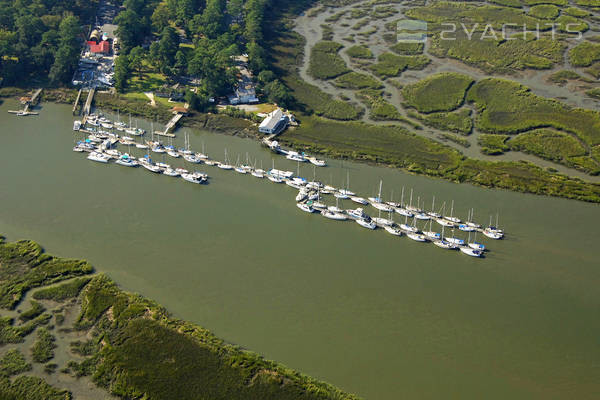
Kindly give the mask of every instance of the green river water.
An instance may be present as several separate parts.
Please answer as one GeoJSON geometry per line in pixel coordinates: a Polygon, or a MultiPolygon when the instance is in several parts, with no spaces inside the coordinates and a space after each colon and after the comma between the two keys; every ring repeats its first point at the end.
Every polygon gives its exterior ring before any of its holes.
{"type": "MultiPolygon", "coordinates": [[[[225,339],[368,399],[439,398],[482,399],[593,399],[600,394],[600,265],[597,246],[600,217],[599,205],[480,188],[406,174],[392,169],[335,161],[316,171],[317,178],[340,187],[350,173],[350,188],[366,197],[375,192],[382,178],[386,200],[393,189],[397,201],[403,185],[431,205],[431,196],[436,195],[436,206],[455,200],[455,214],[464,218],[471,207],[480,223],[487,223],[490,214],[500,213],[500,225],[508,232],[505,241],[482,240],[491,250],[483,260],[380,232],[371,232],[352,222],[336,222],[300,211],[294,204],[295,191],[285,186],[204,165],[199,168],[211,175],[211,184],[200,186],[146,171],[91,162],[72,150],[74,139],[70,106],[44,104],[38,116],[20,118],[6,113],[17,106],[12,100],[0,105],[0,232],[10,240],[29,238],[42,243],[50,254],[88,259],[98,271],[106,272],[127,290],[138,292],[166,306],[176,316],[200,324],[225,339]]],[[[203,141],[211,158],[222,159],[225,147],[233,161],[248,154],[269,169],[274,156],[276,168],[296,170],[296,164],[271,154],[256,141],[190,130],[192,147],[199,151],[203,141]]],[[[313,167],[302,165],[300,174],[312,179],[313,167]]],[[[177,146],[183,141],[180,129],[177,146]]]]}

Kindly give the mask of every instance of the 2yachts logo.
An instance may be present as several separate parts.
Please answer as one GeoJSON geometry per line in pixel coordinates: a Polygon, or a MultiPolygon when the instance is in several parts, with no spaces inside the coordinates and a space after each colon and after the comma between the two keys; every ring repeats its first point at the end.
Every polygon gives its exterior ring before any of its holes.
{"type": "MultiPolygon", "coordinates": [[[[559,24],[553,23],[536,24],[533,28],[525,24],[507,23],[498,26],[498,24],[482,23],[467,24],[463,23],[445,22],[438,25],[436,31],[438,31],[440,40],[451,41],[457,40],[460,35],[461,39],[474,40],[517,40],[521,34],[523,40],[538,39],[542,38],[541,33],[545,32],[545,37],[549,37],[554,41],[558,31],[576,35],[575,40],[582,40],[581,27],[579,23],[568,23],[563,26],[559,24]]],[[[397,24],[397,42],[404,43],[425,43],[429,32],[427,22],[420,20],[400,20],[397,24]]]]}

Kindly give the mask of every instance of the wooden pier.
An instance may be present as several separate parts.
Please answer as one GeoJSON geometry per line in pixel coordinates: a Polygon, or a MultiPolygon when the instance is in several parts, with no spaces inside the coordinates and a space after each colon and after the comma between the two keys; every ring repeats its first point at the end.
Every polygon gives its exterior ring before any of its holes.
{"type": "Polygon", "coordinates": [[[183,114],[181,113],[176,113],[167,124],[164,131],[162,132],[158,131],[154,133],[160,136],[172,137],[175,137],[175,135],[169,132],[177,123],[183,116],[183,114]]]}
{"type": "Polygon", "coordinates": [[[36,115],[40,114],[37,112],[29,111],[29,108],[36,105],[39,101],[39,98],[43,88],[38,88],[34,93],[31,98],[27,98],[21,101],[24,106],[23,110],[9,110],[8,112],[21,116],[36,115]]]}
{"type": "Polygon", "coordinates": [[[79,104],[82,92],[83,89],[80,88],[78,92],[78,93],[77,97],[73,106],[72,112],[74,115],[79,104]]]}
{"type": "Polygon", "coordinates": [[[95,92],[95,88],[91,88],[89,92],[88,91],[88,96],[86,102],[84,106],[83,111],[84,116],[86,116],[90,114],[91,110],[91,106],[95,92]]]}

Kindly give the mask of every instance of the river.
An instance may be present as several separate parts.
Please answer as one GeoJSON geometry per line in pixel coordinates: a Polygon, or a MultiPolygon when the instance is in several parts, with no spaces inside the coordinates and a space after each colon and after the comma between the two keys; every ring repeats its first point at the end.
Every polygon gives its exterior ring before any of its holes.
{"type": "MultiPolygon", "coordinates": [[[[564,398],[593,399],[600,391],[600,275],[597,248],[600,207],[594,204],[487,189],[406,174],[392,169],[330,160],[330,167],[316,169],[317,178],[341,186],[349,172],[351,189],[367,196],[375,192],[382,178],[386,199],[393,189],[396,202],[403,186],[430,205],[434,194],[437,206],[455,200],[454,214],[464,218],[471,207],[480,223],[487,223],[490,214],[500,213],[500,225],[508,232],[505,241],[482,240],[491,250],[483,260],[379,232],[370,232],[356,224],[336,222],[301,212],[294,204],[295,192],[289,187],[207,166],[200,168],[211,175],[211,184],[199,186],[145,171],[91,162],[71,150],[75,139],[69,105],[43,104],[39,116],[17,117],[6,112],[17,105],[11,99],[0,106],[0,231],[10,240],[29,238],[42,243],[50,254],[88,259],[98,271],[107,273],[125,289],[153,298],[181,318],[203,325],[222,338],[369,399],[419,398],[554,399],[564,398]]],[[[296,164],[274,155],[253,140],[190,130],[192,148],[200,150],[203,142],[210,157],[222,159],[226,147],[232,161],[247,154],[269,169],[274,156],[276,168],[296,170],[296,164]]],[[[301,174],[312,179],[313,167],[302,165],[301,174]]],[[[177,145],[184,144],[180,129],[177,145]]]]}

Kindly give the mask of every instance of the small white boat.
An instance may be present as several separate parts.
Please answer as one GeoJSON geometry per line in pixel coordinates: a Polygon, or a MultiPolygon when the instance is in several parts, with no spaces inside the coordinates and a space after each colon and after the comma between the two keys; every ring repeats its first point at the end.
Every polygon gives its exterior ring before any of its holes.
{"type": "Polygon", "coordinates": [[[367,200],[361,197],[353,196],[349,198],[353,201],[353,202],[364,205],[368,205],[369,204],[367,200]]]}
{"type": "Polygon", "coordinates": [[[431,231],[426,231],[422,233],[429,238],[429,239],[436,240],[442,239],[441,238],[441,234],[437,232],[431,231]]]}
{"type": "Polygon", "coordinates": [[[203,174],[195,173],[189,173],[185,174],[181,174],[181,177],[188,182],[198,184],[204,183],[206,180],[205,176],[203,174]]]}
{"type": "Polygon", "coordinates": [[[395,210],[393,207],[381,202],[371,202],[371,205],[378,210],[385,212],[394,212],[395,210]]]}
{"type": "Polygon", "coordinates": [[[204,161],[206,165],[213,166],[217,166],[221,164],[218,161],[214,160],[205,159],[204,161]]]}
{"type": "Polygon", "coordinates": [[[139,162],[141,166],[150,171],[156,173],[160,173],[162,169],[157,165],[155,165],[149,157],[143,157],[138,159],[139,162]]]}
{"type": "Polygon", "coordinates": [[[108,163],[111,157],[109,155],[94,151],[88,155],[87,159],[98,162],[104,163],[108,163]]]}
{"type": "Polygon", "coordinates": [[[360,218],[362,219],[356,219],[356,221],[360,226],[373,230],[377,228],[377,226],[372,220],[366,219],[360,218]]]}
{"type": "Polygon", "coordinates": [[[180,174],[180,175],[184,174],[188,174],[190,172],[186,169],[182,168],[177,168],[174,170],[180,174]]]}
{"type": "Polygon", "coordinates": [[[455,226],[454,222],[449,221],[444,218],[436,218],[435,221],[439,224],[446,227],[453,227],[455,226]]]}
{"type": "Polygon", "coordinates": [[[74,120],[73,126],[73,130],[75,131],[79,131],[81,127],[81,122],[80,120],[76,120],[75,122],[74,120]]]}
{"type": "Polygon", "coordinates": [[[171,166],[168,164],[160,162],[156,162],[155,164],[162,169],[170,168],[171,166]]]}
{"type": "Polygon", "coordinates": [[[395,212],[406,217],[412,218],[414,215],[413,213],[406,209],[402,207],[400,207],[395,209],[395,212]]]}
{"type": "Polygon", "coordinates": [[[294,174],[293,172],[289,171],[284,171],[272,168],[269,172],[270,175],[275,175],[282,178],[291,178],[294,174]]]}
{"type": "Polygon", "coordinates": [[[493,227],[489,227],[485,229],[482,232],[486,237],[497,240],[502,239],[504,235],[502,231],[497,230],[493,227]]]}
{"type": "Polygon", "coordinates": [[[327,205],[317,200],[318,201],[313,202],[312,207],[319,210],[325,210],[327,209],[327,205]]]}
{"type": "Polygon", "coordinates": [[[443,239],[439,239],[441,240],[434,240],[433,243],[437,246],[444,249],[456,249],[457,247],[458,246],[454,244],[443,239]]]}
{"type": "Polygon", "coordinates": [[[123,166],[132,167],[137,167],[139,164],[135,159],[130,157],[130,156],[126,153],[117,159],[116,163],[123,166]]]}
{"type": "Polygon", "coordinates": [[[180,173],[170,167],[168,167],[162,171],[163,174],[167,176],[176,177],[180,175],[180,173]]]}
{"type": "Polygon", "coordinates": [[[242,174],[247,174],[247,170],[241,167],[235,167],[234,170],[239,173],[242,174]]]}
{"type": "Polygon", "coordinates": [[[471,248],[471,247],[470,247],[463,246],[459,247],[460,251],[465,254],[474,257],[482,257],[482,251],[480,250],[471,248]]]}
{"type": "Polygon", "coordinates": [[[162,145],[158,144],[154,144],[151,148],[151,151],[155,153],[165,153],[166,151],[164,147],[162,145]]]}
{"type": "Polygon", "coordinates": [[[401,236],[403,231],[393,226],[384,226],[384,229],[389,233],[396,236],[401,236]]]}
{"type": "Polygon", "coordinates": [[[297,207],[303,211],[310,213],[313,213],[317,211],[311,205],[307,203],[297,203],[297,207]]]}
{"type": "Polygon", "coordinates": [[[408,232],[418,233],[418,228],[414,226],[406,225],[408,224],[402,223],[404,224],[400,224],[400,228],[408,232]]]}
{"type": "Polygon", "coordinates": [[[330,219],[338,221],[344,221],[348,219],[347,215],[339,212],[335,212],[327,210],[326,210],[321,212],[322,215],[327,218],[330,219]]]}
{"type": "Polygon", "coordinates": [[[295,151],[288,151],[288,154],[286,155],[286,159],[293,161],[300,162],[307,162],[308,160],[302,155],[295,151]]]}
{"type": "Polygon", "coordinates": [[[419,220],[429,220],[431,218],[428,214],[421,212],[422,213],[415,214],[415,216],[414,217],[419,220]]]}
{"type": "Polygon", "coordinates": [[[324,167],[327,165],[326,161],[314,158],[315,157],[308,157],[307,159],[314,165],[320,167],[324,167]]]}
{"type": "Polygon", "coordinates": [[[306,183],[306,188],[316,190],[323,188],[324,185],[320,182],[316,181],[313,181],[306,183]]]}
{"type": "Polygon", "coordinates": [[[85,150],[84,148],[79,145],[77,145],[73,147],[73,151],[76,152],[84,152],[85,150]]]}
{"type": "Polygon", "coordinates": [[[476,228],[467,224],[460,224],[458,227],[458,229],[466,232],[472,232],[476,230],[476,228]]]}
{"type": "Polygon", "coordinates": [[[170,149],[168,151],[167,149],[167,154],[172,157],[175,158],[179,158],[180,156],[180,155],[176,150],[170,149]]]}
{"type": "MultiPolygon", "coordinates": [[[[342,209],[336,206],[328,206],[327,209],[328,211],[333,212],[341,213],[345,213],[346,212],[342,209]]],[[[366,216],[367,215],[363,213],[362,216],[366,216]]],[[[358,213],[357,215],[356,213],[357,218],[359,217],[358,213]]]]}
{"type": "Polygon", "coordinates": [[[460,224],[462,222],[459,218],[450,216],[448,217],[443,217],[447,220],[452,222],[456,224],[460,224]]]}
{"type": "Polygon", "coordinates": [[[461,245],[461,246],[465,244],[465,241],[462,239],[454,237],[450,237],[446,238],[447,241],[456,245],[461,245]]]}
{"type": "Polygon", "coordinates": [[[223,163],[219,163],[218,166],[218,168],[225,170],[232,170],[233,168],[233,166],[229,164],[223,163]]]}
{"type": "Polygon", "coordinates": [[[332,193],[337,191],[338,190],[334,187],[329,185],[325,185],[323,189],[324,190],[331,192],[332,192],[332,193]]]}
{"type": "Polygon", "coordinates": [[[148,149],[148,146],[146,144],[140,143],[136,143],[135,146],[136,148],[143,149],[148,149]]]}
{"type": "Polygon", "coordinates": [[[103,128],[108,129],[112,129],[113,127],[113,125],[111,123],[103,122],[102,121],[101,125],[103,128]]]}
{"type": "Polygon", "coordinates": [[[348,196],[353,196],[357,194],[347,189],[341,189],[340,188],[339,193],[348,196]]]}
{"type": "Polygon", "coordinates": [[[392,226],[394,225],[394,221],[393,220],[380,217],[373,217],[372,219],[377,225],[384,226],[392,226]]]}
{"type": "Polygon", "coordinates": [[[471,248],[476,250],[485,251],[485,245],[482,244],[477,242],[469,242],[468,245],[471,248]]]}
{"type": "Polygon", "coordinates": [[[334,196],[338,199],[346,199],[350,198],[350,196],[340,191],[335,193],[334,192],[334,196]]]}
{"type": "Polygon", "coordinates": [[[184,160],[191,163],[198,164],[202,162],[202,160],[195,155],[193,154],[184,154],[183,156],[184,160]]]}
{"type": "Polygon", "coordinates": [[[295,202],[300,202],[307,198],[308,196],[308,192],[304,190],[300,190],[295,199],[297,201],[295,202]]]}
{"type": "Polygon", "coordinates": [[[407,232],[406,236],[415,241],[422,242],[426,242],[427,240],[427,238],[425,236],[425,235],[413,232],[407,232]]]}
{"type": "Polygon", "coordinates": [[[251,173],[251,175],[257,178],[264,178],[264,171],[261,169],[257,169],[259,170],[253,170],[251,173]]]}
{"type": "Polygon", "coordinates": [[[281,177],[274,175],[269,174],[268,177],[268,178],[271,182],[278,183],[283,183],[284,181],[281,177]]]}
{"type": "Polygon", "coordinates": [[[370,217],[364,212],[365,211],[361,208],[358,208],[354,210],[348,210],[346,211],[349,217],[355,219],[365,219],[370,217]]]}

